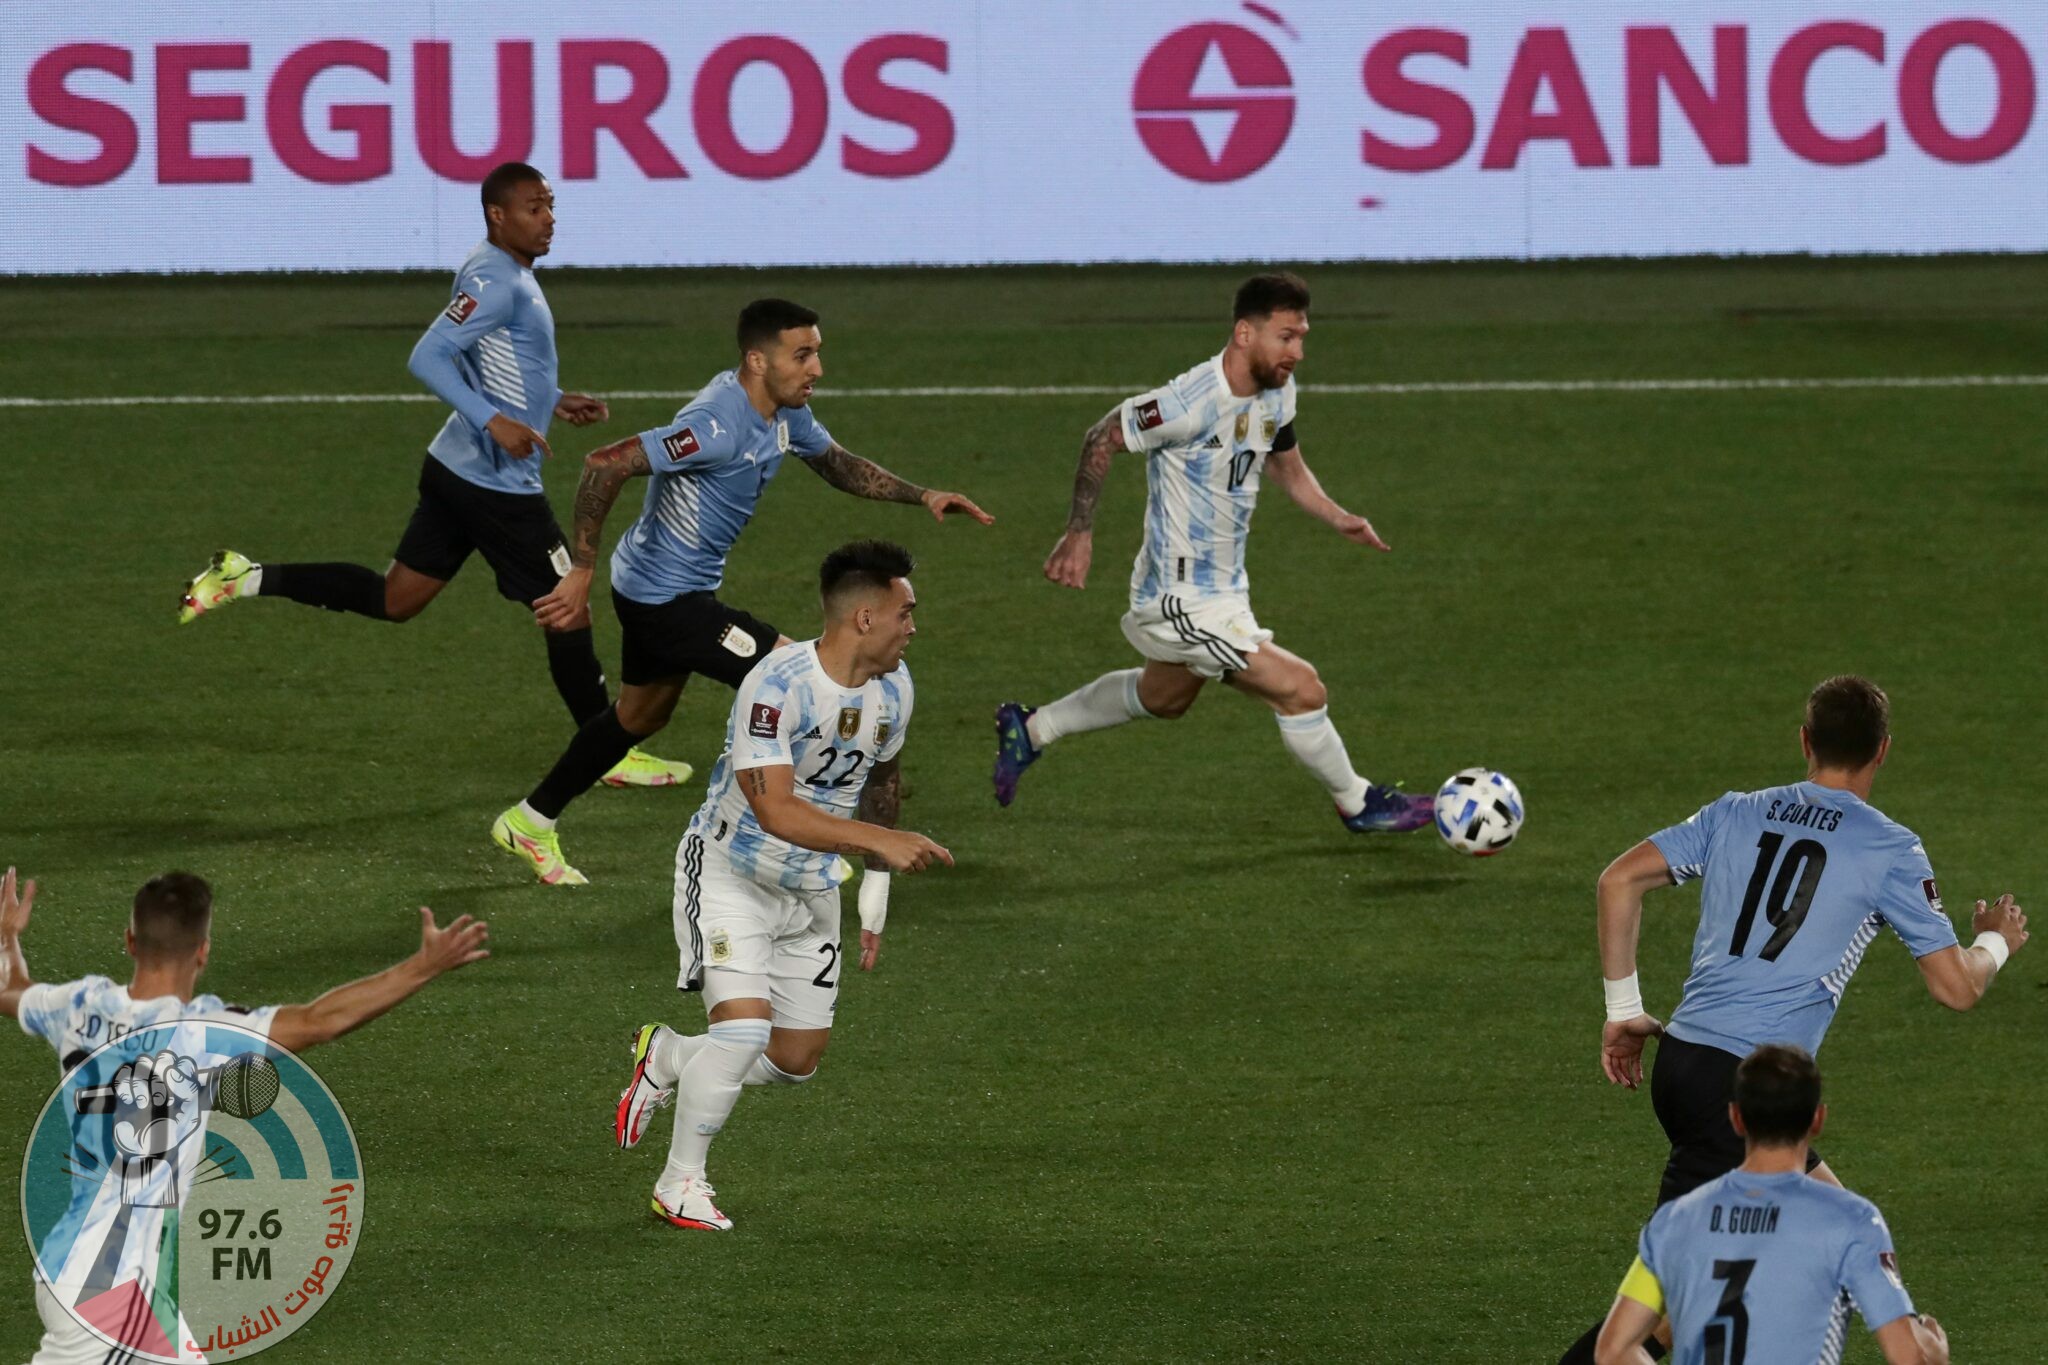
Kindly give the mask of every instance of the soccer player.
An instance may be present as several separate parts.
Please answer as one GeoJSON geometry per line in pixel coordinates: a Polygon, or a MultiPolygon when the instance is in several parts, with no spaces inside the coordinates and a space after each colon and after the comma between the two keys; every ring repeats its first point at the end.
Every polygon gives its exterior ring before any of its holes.
{"type": "MultiPolygon", "coordinates": [[[[501,595],[526,607],[550,590],[569,563],[560,528],[542,490],[541,467],[551,415],[581,427],[609,418],[603,400],[558,389],[554,320],[531,267],[550,249],[555,223],[553,192],[540,171],[513,161],[496,167],[483,182],[481,194],[487,234],[454,276],[451,300],[416,344],[409,364],[413,374],[453,409],[422,462],[417,505],[386,572],[348,563],[259,563],[225,549],[183,591],[178,617],[181,624],[243,598],[268,596],[384,621],[405,622],[422,613],[475,551],[490,565],[501,595]]],[[[578,725],[605,711],[611,702],[586,615],[560,615],[545,630],[548,664],[557,691],[578,725]]],[[[625,755],[603,778],[612,786],[667,786],[689,780],[691,768],[636,751],[625,755]]]]}
{"type": "MultiPolygon", "coordinates": [[[[1633,1090],[1642,1082],[1645,1042],[1662,1035],[1651,1080],[1653,1108],[1672,1146],[1656,1198],[1660,1207],[1731,1170],[1744,1159],[1744,1142],[1729,1120],[1727,1107],[1738,1061],[1760,1045],[1783,1042],[1816,1052],[1869,945],[1888,926],[1912,951],[1931,995],[1951,1010],[1970,1010],[2011,955],[2027,942],[2026,916],[2009,895],[1975,905],[1973,945],[1963,949],[1943,905],[1920,837],[1868,804],[1875,778],[1890,749],[1888,697],[1874,682],[1844,675],[1820,683],[1808,697],[1800,738],[1808,770],[1804,781],[1754,792],[1726,794],[1684,822],[1654,834],[1616,859],[1598,880],[1598,927],[1608,1018],[1602,1032],[1601,1062],[1608,1080],[1633,1090]],[[1667,1030],[1643,1005],[1635,960],[1643,897],[1652,889],[1702,879],[1700,921],[1680,1002],[1667,1030]]],[[[1565,1352],[1560,1365],[1591,1362],[1597,1328],[1565,1352]]],[[[1817,1178],[1839,1184],[1818,1153],[1808,1149],[1803,1160],[1817,1178]]]]}
{"type": "Polygon", "coordinates": [[[768,651],[789,643],[773,626],[717,598],[728,554],[785,457],[792,453],[832,486],[861,498],[925,506],[938,521],[958,510],[987,526],[993,519],[961,494],[917,487],[836,444],[807,404],[823,371],[818,313],[772,297],[747,304],[737,320],[738,366],[715,377],[667,424],[588,454],[576,497],[568,567],[553,590],[535,604],[536,618],[545,628],[584,619],[604,521],[628,479],[651,475],[640,517],[618,544],[611,559],[612,598],[622,631],[622,685],[617,704],[586,723],[530,796],[495,819],[491,839],[550,885],[588,882],[562,858],[555,824],[568,805],[633,748],[666,725],[691,674],[703,674],[735,689],[768,651]]]}
{"type": "MultiPolygon", "coordinates": [[[[103,1043],[142,1029],[173,1027],[177,1053],[140,1058],[120,1071],[162,1092],[150,1111],[153,1117],[180,1119],[199,1097],[198,1072],[218,1067],[234,1055],[231,1033],[183,1024],[230,1023],[294,1052],[331,1041],[373,1020],[447,972],[488,957],[487,926],[465,914],[442,929],[427,908],[420,909],[421,946],[415,954],[388,969],[326,992],[310,1003],[246,1009],[194,992],[209,961],[212,890],[202,878],[178,871],[154,878],[137,892],[124,942],[135,967],[126,987],[96,974],[65,983],[36,983],[21,947],[37,891],[34,880],[20,886],[12,866],[0,879],[0,1014],[18,1021],[23,1031],[50,1044],[67,1075],[103,1043]]],[[[82,1228],[106,1231],[77,1241],[62,1266],[45,1267],[55,1287],[37,1277],[36,1302],[46,1330],[35,1365],[111,1359],[107,1344],[76,1321],[66,1307],[135,1282],[154,1283],[159,1240],[190,1187],[203,1143],[187,1138],[173,1160],[141,1161],[127,1180],[74,1184],[72,1215],[82,1228]]]]}
{"type": "Polygon", "coordinates": [[[718,1209],[705,1170],[709,1148],[746,1084],[800,1084],[813,1076],[828,1042],[840,976],[840,854],[866,856],[858,901],[863,972],[875,966],[887,913],[890,876],[954,862],[949,852],[921,834],[898,830],[900,759],[915,694],[902,656],[915,631],[911,555],[892,544],[862,540],[833,551],[819,571],[825,623],[821,638],[776,648],[741,683],[708,794],[677,850],[674,914],[683,991],[703,991],[709,1031],[686,1037],[659,1023],[642,1026],[634,1039],[632,1076],[616,1110],[615,1134],[622,1149],[638,1145],[649,1113],[675,1095],[677,1106],[670,1156],[654,1191],[653,1212],[678,1227],[724,1232],[733,1222],[718,1209]]]}
{"type": "Polygon", "coordinates": [[[1873,1203],[1834,1185],[1806,1178],[1808,1147],[1825,1123],[1820,1074],[1810,1054],[1798,1047],[1769,1044],[1750,1053],[1736,1068],[1727,1120],[1746,1143],[1740,1166],[1659,1209],[1640,1233],[1639,1250],[1601,1330],[1594,1356],[1597,1365],[1644,1365],[1653,1358],[1644,1348],[1662,1317],[1669,1320],[1676,1365],[1740,1365],[1776,1361],[1837,1365],[1841,1359],[1852,1305],[1873,1332],[1888,1365],[1948,1365],[1946,1334],[1932,1317],[1918,1315],[1904,1286],[1886,1222],[1873,1203]]]}
{"type": "Polygon", "coordinates": [[[1091,563],[1094,514],[1113,455],[1120,450],[1145,454],[1148,489],[1144,540],[1133,571],[1123,633],[1145,660],[1143,667],[1112,672],[1041,708],[1006,702],[996,712],[995,797],[1005,807],[1014,800],[1020,776],[1048,746],[1065,737],[1144,718],[1175,719],[1185,714],[1208,681],[1221,680],[1274,709],[1283,743],[1327,790],[1347,828],[1357,832],[1416,830],[1433,822],[1433,799],[1370,783],[1355,771],[1327,711],[1327,690],[1311,664],[1277,645],[1252,615],[1245,564],[1246,541],[1262,475],[1279,484],[1304,511],[1354,543],[1388,551],[1367,518],[1347,511],[1325,493],[1305,460],[1295,432],[1295,369],[1303,357],[1310,299],[1306,284],[1293,274],[1262,274],[1246,280],[1236,293],[1232,331],[1224,350],[1160,388],[1131,398],[1103,417],[1084,437],[1068,525],[1043,567],[1047,579],[1078,590],[1085,586],[1091,563]]]}

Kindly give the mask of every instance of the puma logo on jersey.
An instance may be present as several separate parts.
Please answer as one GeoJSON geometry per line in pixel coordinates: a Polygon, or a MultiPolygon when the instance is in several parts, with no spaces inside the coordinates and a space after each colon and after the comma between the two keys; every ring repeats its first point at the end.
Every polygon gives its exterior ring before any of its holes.
{"type": "Polygon", "coordinates": [[[474,273],[469,276],[477,284],[477,293],[480,294],[485,291],[488,282],[479,274],[474,273]]]}
{"type": "Polygon", "coordinates": [[[713,438],[717,438],[723,434],[723,430],[715,416],[710,418],[710,433],[713,438]]]}

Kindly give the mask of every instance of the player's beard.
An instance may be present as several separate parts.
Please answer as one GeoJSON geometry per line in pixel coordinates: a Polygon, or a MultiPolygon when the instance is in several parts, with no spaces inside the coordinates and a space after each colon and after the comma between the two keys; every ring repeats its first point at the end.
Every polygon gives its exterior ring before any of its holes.
{"type": "Polygon", "coordinates": [[[1252,379],[1261,390],[1272,390],[1284,387],[1289,375],[1277,365],[1263,365],[1254,358],[1248,366],[1252,379]]]}

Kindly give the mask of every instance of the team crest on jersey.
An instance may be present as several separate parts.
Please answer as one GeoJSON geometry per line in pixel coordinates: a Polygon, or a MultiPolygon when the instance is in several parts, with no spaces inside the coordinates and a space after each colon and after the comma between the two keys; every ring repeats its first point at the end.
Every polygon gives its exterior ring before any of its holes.
{"type": "Polygon", "coordinates": [[[791,450],[788,420],[784,419],[777,422],[775,432],[777,448],[780,453],[786,454],[791,450]]]}
{"type": "Polygon", "coordinates": [[[1265,441],[1270,444],[1276,436],[1277,426],[1275,419],[1269,416],[1262,419],[1262,430],[1265,441]]]}
{"type": "Polygon", "coordinates": [[[892,729],[891,723],[885,719],[878,720],[875,730],[874,743],[878,751],[885,746],[892,729]]]}
{"type": "Polygon", "coordinates": [[[1141,431],[1153,429],[1163,424],[1163,415],[1159,401],[1155,399],[1138,404],[1134,411],[1135,426],[1141,431]]]}
{"type": "Polygon", "coordinates": [[[458,325],[464,323],[474,312],[478,304],[478,300],[467,292],[458,292],[444,312],[444,316],[458,325]]]}
{"type": "Polygon", "coordinates": [[[1922,878],[1921,887],[1924,895],[1931,909],[1937,911],[1943,911],[1944,909],[1935,878],[1922,878]]]}
{"type": "Polygon", "coordinates": [[[709,938],[709,960],[712,965],[724,965],[730,962],[732,955],[732,948],[728,932],[721,929],[711,931],[709,938]]]}
{"type": "Polygon", "coordinates": [[[765,703],[754,703],[751,709],[748,725],[748,734],[754,738],[767,739],[774,739],[778,733],[781,710],[765,703]]]}
{"type": "Polygon", "coordinates": [[[862,714],[862,709],[858,707],[841,708],[838,725],[838,737],[843,740],[852,740],[859,731],[862,714]]]}
{"type": "Polygon", "coordinates": [[[662,443],[665,451],[671,460],[679,461],[699,452],[700,446],[692,428],[686,426],[679,431],[664,437],[662,443]]]}
{"type": "Polygon", "coordinates": [[[1242,442],[1246,439],[1249,431],[1250,415],[1248,411],[1239,413],[1236,418],[1234,436],[1235,440],[1242,442]]]}

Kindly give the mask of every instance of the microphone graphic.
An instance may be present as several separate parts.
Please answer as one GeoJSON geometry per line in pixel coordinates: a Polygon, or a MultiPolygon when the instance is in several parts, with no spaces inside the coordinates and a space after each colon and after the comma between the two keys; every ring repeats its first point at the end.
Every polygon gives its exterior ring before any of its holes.
{"type": "MultiPolygon", "coordinates": [[[[243,1120],[251,1120],[270,1110],[279,1096],[282,1079],[271,1060],[251,1053],[233,1057],[219,1067],[199,1069],[196,1074],[200,1089],[198,1098],[201,1108],[243,1120]]],[[[75,1094],[75,1107],[78,1114],[112,1113],[118,1108],[113,1084],[102,1084],[82,1088],[75,1094]]]]}

